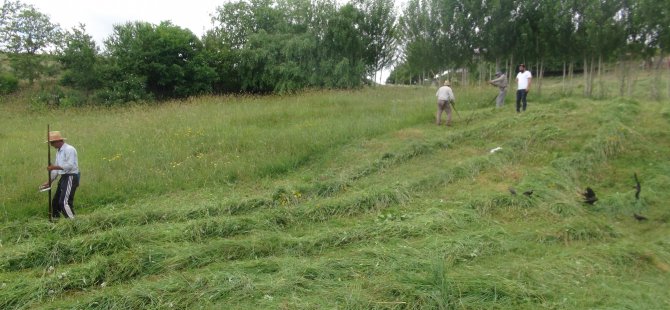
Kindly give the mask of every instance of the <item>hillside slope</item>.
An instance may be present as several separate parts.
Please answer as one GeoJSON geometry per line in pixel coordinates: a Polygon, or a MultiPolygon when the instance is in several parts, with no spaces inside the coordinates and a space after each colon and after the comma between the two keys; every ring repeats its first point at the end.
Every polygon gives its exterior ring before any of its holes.
{"type": "MultiPolygon", "coordinates": [[[[484,107],[469,110],[467,103],[477,101],[477,90],[461,96],[453,128],[433,125],[433,90],[399,89],[392,94],[409,100],[388,105],[403,111],[373,121],[393,123],[371,125],[359,135],[334,134],[331,142],[325,128],[312,131],[312,149],[288,151],[285,158],[256,159],[228,183],[217,187],[207,183],[118,202],[113,201],[83,210],[76,220],[51,224],[38,217],[4,222],[0,258],[0,308],[70,308],[125,309],[153,308],[270,309],[483,309],[576,309],[583,308],[670,309],[667,285],[670,275],[669,202],[670,172],[670,111],[666,103],[619,99],[595,101],[571,97],[530,98],[529,111],[517,115],[509,103],[502,111],[484,107]],[[593,187],[599,199],[593,206],[582,202],[581,191],[593,187]],[[639,200],[635,198],[633,174],[639,175],[642,186],[639,200]],[[633,212],[648,217],[646,221],[635,220],[633,212]]],[[[273,126],[281,144],[287,132],[309,135],[312,127],[294,126],[287,111],[275,110],[263,117],[278,115],[273,126]]],[[[382,88],[349,95],[370,98],[388,96],[382,88]]],[[[341,107],[363,122],[370,122],[348,103],[341,107]]],[[[204,149],[192,156],[214,157],[216,152],[204,149]]],[[[195,167],[187,178],[209,173],[204,169],[195,167]]],[[[309,112],[304,119],[321,119],[309,112]]],[[[201,136],[212,135],[204,125],[201,136]]]]}

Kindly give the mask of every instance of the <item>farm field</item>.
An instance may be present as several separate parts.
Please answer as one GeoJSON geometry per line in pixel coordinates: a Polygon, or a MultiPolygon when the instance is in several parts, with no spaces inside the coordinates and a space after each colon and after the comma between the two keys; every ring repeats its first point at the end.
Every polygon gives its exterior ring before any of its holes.
{"type": "Polygon", "coordinates": [[[552,309],[670,309],[667,285],[670,279],[670,103],[642,95],[653,77],[643,75],[634,98],[587,99],[578,94],[561,94],[560,80],[545,79],[541,94],[530,92],[528,111],[518,114],[514,111],[513,92],[509,92],[505,107],[497,111],[490,102],[497,93],[496,88],[454,88],[457,101],[453,127],[435,126],[435,88],[382,86],[354,91],[313,91],[291,96],[249,97],[203,97],[157,105],[51,110],[30,107],[24,94],[2,100],[0,107],[5,119],[0,124],[0,185],[0,309],[552,309]],[[75,201],[76,220],[50,223],[46,217],[47,197],[36,190],[46,177],[46,125],[61,131],[78,150],[82,179],[75,201]],[[593,205],[583,203],[581,193],[590,186],[600,199],[593,205]],[[642,189],[636,200],[634,174],[639,177],[642,189]],[[634,213],[648,217],[643,222],[633,218],[634,213]]]}

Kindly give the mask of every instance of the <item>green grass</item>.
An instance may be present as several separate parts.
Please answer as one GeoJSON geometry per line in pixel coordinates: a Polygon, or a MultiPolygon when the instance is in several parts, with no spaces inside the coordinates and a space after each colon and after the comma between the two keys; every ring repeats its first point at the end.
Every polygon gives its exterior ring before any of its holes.
{"type": "MultiPolygon", "coordinates": [[[[382,87],[351,91],[318,91],[283,97],[204,97],[155,106],[47,110],[28,105],[26,93],[4,98],[0,108],[6,117],[0,126],[2,168],[0,195],[0,308],[37,309],[72,308],[121,309],[156,308],[259,309],[582,309],[662,309],[670,307],[666,286],[670,277],[668,189],[670,182],[670,124],[667,102],[657,101],[639,88],[636,98],[589,99],[561,94],[559,80],[545,80],[542,94],[530,93],[528,112],[516,115],[511,93],[504,108],[498,111],[485,103],[497,92],[494,88],[455,88],[460,116],[450,128],[434,126],[435,89],[418,87],[382,87]],[[46,221],[46,194],[36,192],[37,185],[43,182],[46,146],[43,142],[47,123],[64,133],[79,152],[83,180],[76,201],[77,220],[46,221]],[[593,206],[582,203],[580,194],[588,185],[595,190],[600,200],[593,206]],[[642,179],[641,199],[634,198],[633,172],[642,179]],[[532,197],[509,194],[509,186],[520,192],[533,188],[532,197]],[[636,222],[633,212],[646,215],[650,221],[636,222]],[[493,154],[488,151],[499,146],[503,149],[493,154]]],[[[654,75],[640,74],[640,85],[649,85],[654,75]]]]}

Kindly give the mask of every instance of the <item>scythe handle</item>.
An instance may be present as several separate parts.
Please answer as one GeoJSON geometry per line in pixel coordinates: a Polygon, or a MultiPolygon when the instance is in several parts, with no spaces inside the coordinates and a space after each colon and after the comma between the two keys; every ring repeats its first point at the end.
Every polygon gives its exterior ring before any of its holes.
{"type": "MultiPolygon", "coordinates": [[[[53,221],[53,216],[52,218],[53,210],[52,201],[51,180],[51,173],[52,172],[47,169],[48,175],[47,183],[49,187],[48,194],[48,216],[50,221],[53,221]]],[[[49,137],[50,127],[48,123],[47,128],[47,145],[48,153],[47,151],[48,156],[47,161],[48,165],[47,167],[51,165],[51,151],[50,153],[51,147],[49,141],[49,137]]]]}

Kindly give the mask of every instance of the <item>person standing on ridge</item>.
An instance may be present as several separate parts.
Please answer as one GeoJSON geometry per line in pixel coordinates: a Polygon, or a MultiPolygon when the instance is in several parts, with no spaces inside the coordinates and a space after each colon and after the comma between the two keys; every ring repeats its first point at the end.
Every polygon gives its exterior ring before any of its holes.
{"type": "Polygon", "coordinates": [[[73,205],[75,193],[79,185],[80,174],[78,164],[77,150],[74,147],[64,142],[65,138],[62,137],[60,131],[50,131],[49,136],[48,143],[57,150],[56,159],[54,164],[47,167],[51,175],[50,180],[42,185],[42,188],[48,188],[55,179],[60,176],[57,189],[52,201],[53,206],[52,215],[53,218],[58,218],[62,212],[65,218],[74,219],[74,210],[73,205]]]}
{"type": "Polygon", "coordinates": [[[530,89],[531,83],[532,75],[530,71],[526,71],[526,68],[524,64],[519,64],[519,71],[516,78],[518,84],[516,98],[516,110],[518,114],[522,108],[525,112],[527,105],[527,95],[530,89]],[[521,107],[521,101],[524,104],[521,107]]]}

